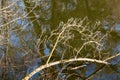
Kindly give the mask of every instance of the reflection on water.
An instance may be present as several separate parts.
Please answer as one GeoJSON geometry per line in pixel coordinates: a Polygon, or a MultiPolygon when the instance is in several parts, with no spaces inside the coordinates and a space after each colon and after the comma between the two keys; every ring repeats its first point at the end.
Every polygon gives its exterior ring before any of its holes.
{"type": "Polygon", "coordinates": [[[16,36],[18,35],[12,32],[10,34],[10,42],[11,46],[17,47],[20,48],[21,46],[20,40],[18,36],[16,36]]]}
{"type": "Polygon", "coordinates": [[[117,46],[113,48],[113,53],[117,53],[120,52],[120,41],[115,45],[117,46]]]}
{"type": "MultiPolygon", "coordinates": [[[[59,22],[62,21],[67,21],[70,17],[79,18],[85,17],[87,16],[89,20],[94,23],[96,20],[100,20],[101,21],[103,26],[102,27],[106,32],[111,30],[115,32],[116,33],[115,37],[117,34],[117,38],[113,38],[118,40],[112,40],[115,41],[114,46],[105,46],[109,47],[109,50],[112,50],[113,53],[120,52],[120,39],[119,41],[120,35],[120,22],[117,17],[117,19],[115,18],[118,16],[117,11],[116,9],[120,10],[119,9],[120,7],[119,6],[115,6],[118,7],[114,9],[110,11],[108,10],[110,6],[109,5],[107,6],[105,0],[100,1],[94,0],[70,0],[66,1],[62,0],[55,0],[54,4],[53,5],[52,0],[47,0],[45,3],[43,0],[39,0],[37,4],[36,4],[39,8],[40,9],[35,9],[30,13],[29,14],[33,13],[35,15],[29,17],[34,17],[38,20],[35,20],[35,21],[30,18],[30,19],[25,16],[24,17],[23,19],[19,19],[15,22],[12,23],[10,27],[16,30],[10,30],[9,35],[9,37],[10,49],[15,50],[8,53],[13,54],[14,54],[14,58],[17,64],[24,64],[23,59],[24,61],[24,57],[27,59],[31,60],[34,58],[31,56],[26,58],[26,53],[30,50],[31,50],[30,54],[31,53],[35,55],[37,51],[34,51],[35,46],[35,42],[39,36],[36,36],[40,34],[40,33],[46,33],[43,35],[50,35],[50,31],[58,26],[59,22]],[[111,16],[108,21],[107,21],[106,17],[111,16]],[[38,25],[35,23],[39,23],[38,25]],[[109,21],[114,20],[111,22],[109,21]],[[116,17],[112,17],[115,16],[117,16],[116,17]],[[112,12],[112,16],[111,14],[112,12]]],[[[97,76],[96,76],[91,80],[115,80],[120,79],[120,77],[111,70],[110,74],[106,69],[97,74],[99,75],[97,76]],[[103,77],[98,77],[101,76],[103,77]]],[[[27,13],[25,4],[22,0],[18,0],[20,1],[17,1],[16,6],[14,6],[10,7],[11,11],[16,13],[17,15],[15,18],[13,15],[13,19],[23,16],[23,14],[27,13]],[[17,10],[17,11],[14,10],[18,9],[17,10]]],[[[27,71],[27,75],[28,74],[36,68],[40,66],[42,64],[37,64],[42,62],[40,58],[30,62],[29,67],[27,65],[27,70],[26,68],[23,70],[27,71]]],[[[88,76],[95,72],[97,65],[95,64],[89,64],[88,66],[87,64],[86,70],[84,75],[87,77],[88,76]]],[[[44,55],[48,55],[49,54],[51,49],[47,46],[50,46],[52,43],[51,44],[47,43],[43,43],[43,53],[44,55]]],[[[6,48],[7,47],[3,45],[2,47],[0,44],[0,63],[2,62],[4,57],[5,57],[5,53],[4,51],[6,48]]],[[[15,73],[13,70],[9,69],[7,73],[8,77],[10,77],[14,76],[13,73],[15,73]]],[[[56,52],[61,53],[62,53],[63,47],[62,48],[56,47],[58,48],[56,52]]],[[[0,26],[3,24],[1,16],[0,17],[0,26]]],[[[2,75],[2,68],[0,68],[0,78],[2,75]]],[[[62,76],[63,80],[65,76],[65,75],[61,73],[59,76],[62,76]]],[[[18,76],[16,78],[20,77],[20,80],[21,80],[24,75],[24,73],[22,77],[18,76]]],[[[40,74],[38,73],[32,78],[34,78],[40,74]]],[[[114,61],[110,62],[116,64],[117,61],[114,61]]],[[[31,6],[34,6],[34,1],[33,1],[31,6]]],[[[120,58],[116,59],[119,61],[120,58]]],[[[118,72],[120,69],[120,68],[118,68],[118,72]]],[[[79,72],[78,72],[79,74],[81,73],[79,72]]],[[[9,78],[10,79],[12,80],[13,79],[9,78]]],[[[78,43],[77,41],[76,44],[78,43]]]]}
{"type": "Polygon", "coordinates": [[[95,72],[97,66],[95,65],[97,64],[88,64],[86,67],[86,71],[85,76],[87,77],[95,72]]]}
{"type": "Polygon", "coordinates": [[[120,23],[117,23],[113,26],[115,30],[116,33],[117,31],[117,33],[120,37],[120,23]]]}

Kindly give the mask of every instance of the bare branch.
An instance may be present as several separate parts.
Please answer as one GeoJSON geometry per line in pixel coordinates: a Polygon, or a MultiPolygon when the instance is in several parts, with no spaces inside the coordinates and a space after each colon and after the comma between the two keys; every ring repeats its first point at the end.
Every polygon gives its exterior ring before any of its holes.
{"type": "Polygon", "coordinates": [[[36,73],[44,69],[58,64],[63,63],[73,62],[77,61],[81,61],[90,62],[102,64],[109,65],[110,63],[103,61],[94,59],[84,58],[76,58],[78,59],[72,58],[74,59],[65,60],[53,62],[43,65],[39,67],[25,77],[23,80],[29,80],[29,78],[30,78],[36,73]]]}

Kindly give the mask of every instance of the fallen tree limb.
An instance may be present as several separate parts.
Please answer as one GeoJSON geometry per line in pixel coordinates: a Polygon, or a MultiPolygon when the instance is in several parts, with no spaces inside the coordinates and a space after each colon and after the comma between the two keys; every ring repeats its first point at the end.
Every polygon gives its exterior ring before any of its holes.
{"type": "Polygon", "coordinates": [[[70,62],[81,61],[90,62],[102,64],[109,65],[111,63],[107,63],[109,62],[99,60],[86,58],[72,58],[74,59],[62,60],[58,61],[49,63],[41,66],[37,68],[32,72],[29,74],[24,78],[21,80],[29,80],[29,77],[30,79],[33,75],[42,70],[49,67],[62,63],[66,63],[70,62]]]}

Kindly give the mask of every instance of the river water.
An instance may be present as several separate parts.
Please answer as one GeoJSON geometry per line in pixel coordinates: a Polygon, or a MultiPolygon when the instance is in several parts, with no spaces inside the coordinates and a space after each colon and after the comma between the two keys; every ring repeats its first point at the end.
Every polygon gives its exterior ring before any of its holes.
{"type": "MultiPolygon", "coordinates": [[[[10,0],[8,1],[12,3],[11,4],[15,2],[15,4],[7,9],[5,10],[10,11],[12,11],[9,13],[14,15],[9,19],[3,18],[5,16],[4,13],[0,12],[0,21],[1,35],[0,40],[2,45],[0,45],[0,66],[1,64],[0,71],[0,79],[6,78],[4,79],[7,80],[22,80],[22,78],[26,75],[24,74],[28,74],[43,63],[41,58],[38,58],[37,49],[38,51],[38,45],[36,45],[38,40],[39,34],[43,33],[47,33],[46,34],[42,36],[50,35],[48,34],[59,25],[60,21],[66,22],[68,19],[72,17],[77,18],[81,18],[88,17],[88,18],[91,22],[95,23],[95,21],[100,21],[102,26],[103,32],[111,31],[110,38],[106,43],[109,45],[105,45],[106,52],[111,54],[112,55],[117,53],[120,52],[120,22],[118,18],[120,14],[119,13],[120,7],[118,6],[120,2],[116,0],[117,1],[113,4],[109,3],[108,0],[101,0],[103,1],[97,0],[70,0],[66,1],[58,0],[59,1],[51,0],[37,0],[38,2],[37,3],[38,9],[35,8],[31,13],[27,13],[30,12],[26,9],[27,7],[25,2],[21,0],[16,1],[16,3],[14,0],[10,0]],[[9,28],[6,27],[5,30],[3,24],[5,24],[4,20],[11,22],[6,26],[9,26],[9,28]],[[38,20],[31,20],[35,18],[28,18],[30,17],[34,17],[38,20]],[[10,53],[6,54],[6,52],[8,47],[9,47],[8,52],[10,53]],[[32,12],[35,16],[31,15],[32,12]],[[9,42],[7,45],[3,43],[6,43],[9,42]],[[6,36],[7,33],[10,36],[6,36]],[[11,21],[15,19],[17,20],[13,21],[11,21]],[[112,8],[110,7],[113,6],[112,8]],[[16,73],[15,71],[16,68],[16,73]]],[[[119,74],[118,74],[111,70],[111,68],[105,67],[104,69],[95,76],[90,79],[91,80],[116,80],[120,79],[119,74]]],[[[98,67],[97,66],[99,65],[93,64],[89,64],[85,63],[86,67],[84,69],[85,71],[83,72],[79,70],[75,71],[78,73],[84,73],[84,76],[87,77],[94,73],[98,67]]],[[[42,45],[44,56],[50,55],[49,54],[51,50],[51,49],[48,47],[52,45],[52,41],[47,43],[43,43],[43,47],[42,45]]],[[[34,7],[35,2],[30,0],[28,0],[32,2],[30,6],[34,7]]],[[[37,74],[32,77],[32,79],[36,78],[39,74],[38,72],[37,74]]],[[[62,74],[58,77],[61,77],[61,79],[65,77],[65,75],[61,73],[62,74]]],[[[119,65],[117,68],[118,73],[120,72],[119,65]]],[[[44,74],[44,70],[43,73],[41,70],[40,74],[43,74],[44,74]]],[[[63,49],[61,48],[60,47],[59,52],[63,49]]],[[[113,63],[115,63],[116,60],[113,60],[113,63]]],[[[119,56],[117,59],[119,63],[119,56]]],[[[59,67],[56,68],[59,69],[59,67]]]]}

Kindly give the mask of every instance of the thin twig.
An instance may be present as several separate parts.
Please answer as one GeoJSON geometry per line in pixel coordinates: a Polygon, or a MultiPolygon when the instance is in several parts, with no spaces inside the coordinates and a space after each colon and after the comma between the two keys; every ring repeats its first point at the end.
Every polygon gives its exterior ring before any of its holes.
{"type": "Polygon", "coordinates": [[[64,28],[58,36],[56,41],[53,47],[48,59],[46,63],[47,65],[50,60],[55,49],[58,43],[61,36],[64,32],[66,28],[62,27],[64,28]]]}
{"type": "MultiPolygon", "coordinates": [[[[94,76],[96,74],[103,69],[106,65],[104,65],[102,66],[92,74],[87,77],[86,80],[88,80],[94,76]]],[[[112,56],[104,60],[106,62],[108,62],[113,59],[119,56],[120,56],[120,53],[117,54],[112,56]]]]}

